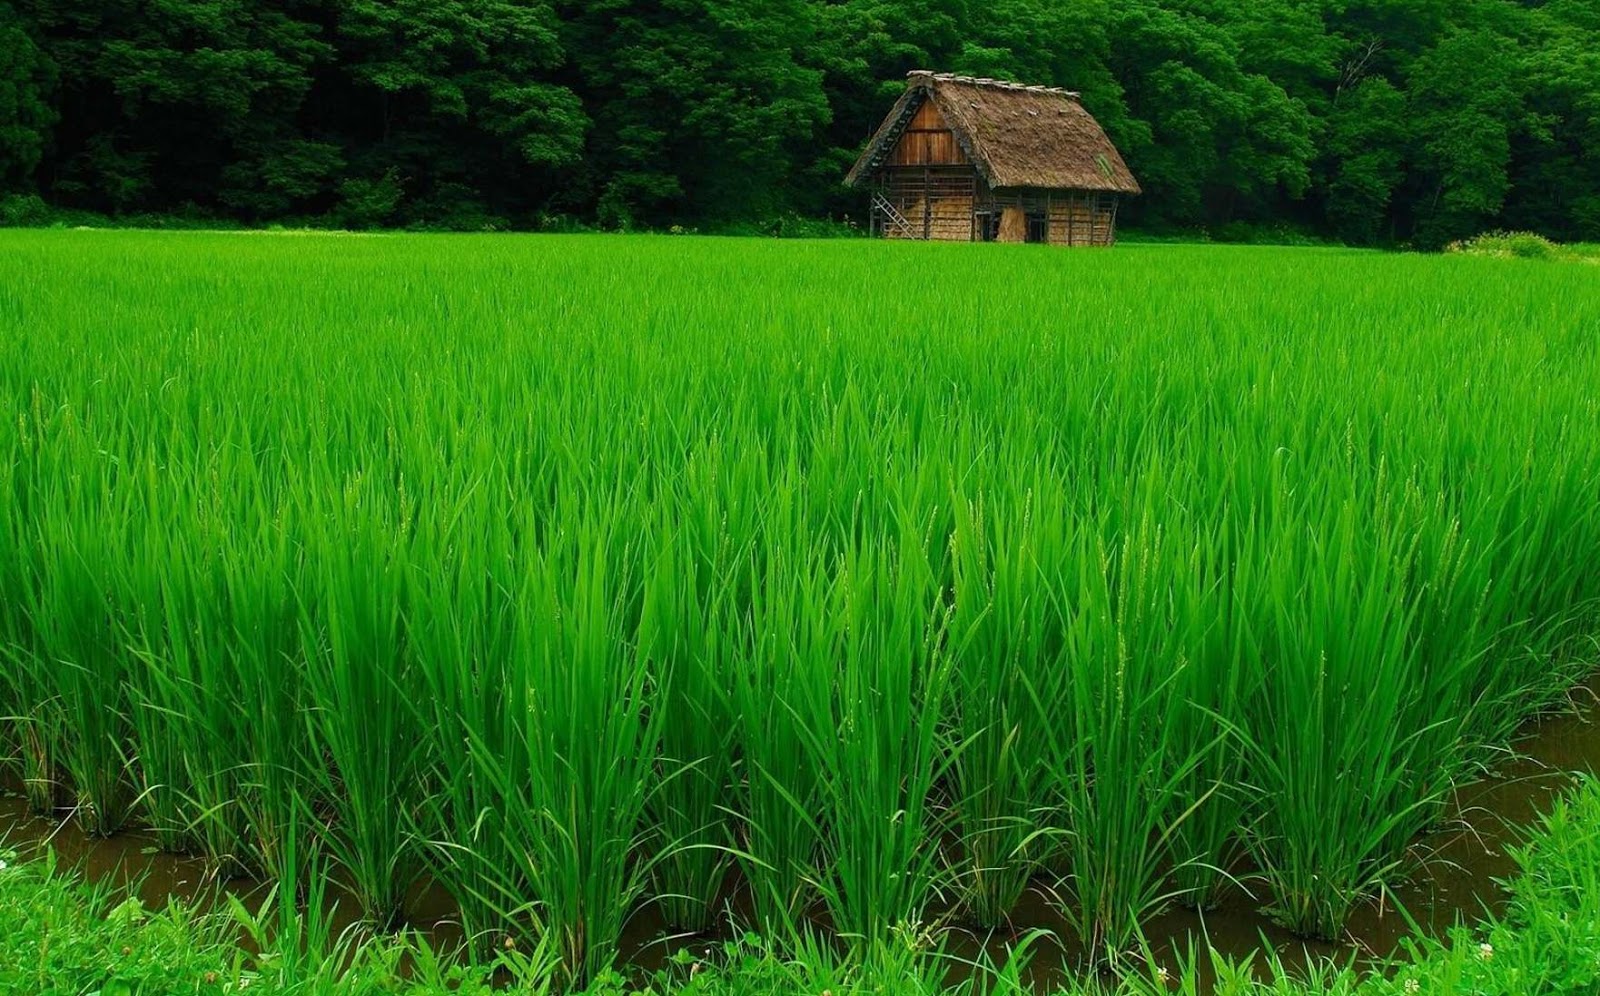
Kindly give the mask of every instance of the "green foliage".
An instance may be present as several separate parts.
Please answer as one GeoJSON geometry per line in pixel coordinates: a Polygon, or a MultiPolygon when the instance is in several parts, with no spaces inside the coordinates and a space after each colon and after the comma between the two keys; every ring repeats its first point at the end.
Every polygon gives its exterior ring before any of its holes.
{"type": "Polygon", "coordinates": [[[1460,30],[1451,34],[1413,64],[1410,75],[1410,112],[1421,140],[1419,152],[1420,181],[1431,197],[1420,209],[1419,240],[1433,247],[1480,230],[1500,214],[1510,189],[1509,173],[1514,125],[1524,97],[1518,90],[1519,63],[1506,38],[1487,29],[1460,30]]]}
{"type": "Polygon", "coordinates": [[[1564,254],[1564,248],[1535,233],[1527,232],[1490,232],[1452,243],[1446,247],[1448,252],[1482,256],[1547,260],[1558,258],[1564,254]]]}
{"type": "Polygon", "coordinates": [[[899,0],[498,0],[437,2],[202,0],[5,0],[0,22],[0,190],[38,191],[52,206],[123,216],[210,215],[250,223],[313,219],[351,227],[540,228],[540,219],[560,215],[611,230],[690,228],[791,235],[807,219],[860,219],[865,199],[839,182],[914,67],[1072,87],[1108,130],[1146,191],[1121,209],[1125,223],[1156,229],[1288,228],[1355,243],[1439,246],[1490,227],[1522,228],[1565,240],[1600,239],[1600,31],[1585,0],[1342,1],[1322,0],[1005,0],[984,4],[899,0]]]}
{"type": "Polygon", "coordinates": [[[57,115],[52,92],[57,81],[57,68],[41,48],[30,30],[31,26],[8,0],[0,4],[0,194],[18,188],[32,186],[28,182],[44,156],[57,115]]]}
{"type": "Polygon", "coordinates": [[[54,219],[54,213],[48,204],[36,194],[11,194],[0,198],[0,227],[43,227],[54,219]]]}
{"type": "Polygon", "coordinates": [[[341,203],[340,212],[342,222],[349,227],[357,229],[375,228],[393,220],[403,195],[403,191],[395,170],[391,169],[376,179],[350,178],[340,184],[341,203]]]}
{"type": "Polygon", "coordinates": [[[1351,911],[1397,879],[1453,788],[1590,667],[1600,599],[1595,325],[1600,295],[1589,268],[1330,250],[1146,245],[1090,255],[840,241],[761,244],[692,237],[323,235],[286,233],[10,232],[0,242],[0,718],[37,809],[71,805],[100,833],[142,821],[170,847],[197,846],[220,872],[254,870],[299,899],[311,860],[377,928],[401,922],[410,885],[425,871],[455,897],[476,947],[552,959],[564,984],[605,979],[633,914],[653,902],[685,930],[720,921],[737,867],[754,927],[787,957],[820,948],[819,920],[848,938],[838,957],[862,965],[923,936],[935,916],[1003,925],[1029,884],[1041,885],[1094,956],[1113,965],[1138,949],[1138,924],[1170,902],[1216,903],[1247,856],[1278,916],[1302,934],[1337,935],[1351,911]],[[1019,297],[994,284],[996,266],[1041,293],[1019,297]]]}
{"type": "Polygon", "coordinates": [[[1383,77],[1367,77],[1337,94],[1329,118],[1325,145],[1332,172],[1328,186],[1326,208],[1328,224],[1335,235],[1352,242],[1369,244],[1385,238],[1392,200],[1405,175],[1402,162],[1408,133],[1404,93],[1383,77]]]}
{"type": "MultiPolygon", "coordinates": [[[[365,996],[393,992],[410,996],[488,996],[497,970],[516,992],[550,994],[553,968],[544,953],[505,952],[490,966],[461,964],[417,938],[334,938],[319,906],[284,901],[285,891],[274,891],[255,913],[233,900],[229,913],[201,914],[177,903],[152,911],[61,870],[52,857],[19,863],[14,853],[0,851],[0,994],[184,992],[207,996],[244,990],[271,996],[365,996]],[[249,955],[234,945],[241,925],[255,949],[249,955]]],[[[1418,937],[1407,941],[1407,957],[1383,971],[1363,972],[1330,963],[1314,963],[1306,970],[1288,970],[1274,957],[1234,959],[1212,952],[1191,952],[1176,974],[1130,963],[1115,980],[1067,981],[1053,991],[1057,996],[1154,996],[1159,993],[1198,993],[1203,978],[1219,996],[1402,996],[1438,992],[1506,996],[1593,991],[1600,979],[1600,786],[1587,777],[1532,828],[1529,843],[1513,852],[1520,872],[1509,881],[1513,899],[1503,916],[1475,927],[1457,926],[1445,940],[1418,937]]],[[[901,930],[858,957],[842,957],[818,945],[787,957],[751,933],[696,952],[681,950],[645,979],[633,981],[609,971],[576,996],[785,996],[797,992],[825,992],[848,996],[890,992],[915,996],[969,996],[1034,992],[1022,979],[1034,939],[1021,940],[1003,966],[980,961],[959,984],[946,981],[947,955],[929,934],[901,930]]],[[[320,891],[315,860],[304,866],[313,896],[320,891]]]]}

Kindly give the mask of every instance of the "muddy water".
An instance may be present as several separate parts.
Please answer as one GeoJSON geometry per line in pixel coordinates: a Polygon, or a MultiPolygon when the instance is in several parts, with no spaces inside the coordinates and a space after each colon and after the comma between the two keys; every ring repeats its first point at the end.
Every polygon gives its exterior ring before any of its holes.
{"type": "MultiPolygon", "coordinates": [[[[1507,848],[1520,842],[1524,827],[1549,806],[1552,796],[1571,784],[1571,771],[1600,772],[1600,677],[1575,690],[1576,710],[1529,723],[1515,752],[1488,777],[1459,790],[1443,828],[1416,843],[1421,868],[1382,902],[1365,903],[1352,917],[1346,936],[1335,944],[1298,939],[1259,913],[1264,897],[1239,885],[1211,912],[1172,909],[1146,923],[1146,937],[1157,960],[1175,973],[1185,952],[1208,945],[1237,959],[1254,953],[1258,965],[1268,950],[1291,967],[1322,958],[1368,962],[1402,954],[1401,940],[1409,935],[1409,918],[1436,935],[1456,924],[1503,910],[1507,896],[1498,883],[1516,870],[1507,848]]],[[[134,830],[106,840],[88,838],[71,818],[52,820],[29,815],[21,798],[0,796],[0,846],[26,852],[52,847],[65,865],[78,867],[92,880],[110,883],[156,907],[173,898],[208,908],[216,904],[223,889],[257,909],[269,890],[261,883],[247,880],[216,883],[201,859],[160,853],[151,836],[134,830]]],[[[658,966],[676,949],[707,947],[718,938],[673,936],[648,909],[633,918],[622,946],[625,960],[645,972],[658,966]]],[[[424,882],[414,888],[407,905],[413,927],[424,933],[437,948],[454,949],[465,940],[450,900],[443,891],[424,882]]],[[[1031,974],[1042,990],[1078,968],[1083,951],[1047,940],[1035,946],[1031,974]]],[[[1040,895],[1034,895],[1016,914],[1018,935],[1040,927],[1060,938],[1072,933],[1040,895]]],[[[957,929],[947,936],[952,956],[968,961],[986,952],[1000,958],[1011,937],[969,935],[957,929]]],[[[340,930],[354,921],[352,903],[336,901],[330,919],[340,930]]]]}

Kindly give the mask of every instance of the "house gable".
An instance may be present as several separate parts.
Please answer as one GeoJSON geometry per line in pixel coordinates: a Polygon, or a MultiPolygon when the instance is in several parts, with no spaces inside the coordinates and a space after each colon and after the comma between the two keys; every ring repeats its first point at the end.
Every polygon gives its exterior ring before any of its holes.
{"type": "Polygon", "coordinates": [[[969,159],[940,111],[936,99],[924,99],[906,124],[885,163],[890,166],[922,166],[969,165],[969,159]]]}

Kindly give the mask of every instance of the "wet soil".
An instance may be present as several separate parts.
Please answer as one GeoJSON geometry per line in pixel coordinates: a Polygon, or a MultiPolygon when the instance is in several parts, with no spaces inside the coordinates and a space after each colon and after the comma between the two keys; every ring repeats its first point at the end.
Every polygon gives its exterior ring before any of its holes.
{"type": "MultiPolygon", "coordinates": [[[[1600,772],[1600,674],[1573,691],[1574,709],[1529,722],[1513,752],[1486,777],[1458,790],[1442,828],[1416,841],[1417,870],[1386,897],[1358,907],[1343,938],[1335,943],[1301,940],[1263,915],[1263,895],[1246,882],[1231,887],[1218,908],[1205,912],[1174,908],[1146,922],[1145,936],[1156,959],[1176,973],[1186,952],[1208,946],[1238,960],[1251,955],[1260,966],[1269,953],[1291,968],[1327,958],[1371,964],[1402,955],[1413,924],[1438,937],[1458,922],[1472,922],[1503,911],[1508,896],[1500,883],[1516,869],[1507,848],[1520,843],[1527,827],[1572,780],[1574,772],[1600,772]]],[[[30,815],[22,798],[0,795],[0,845],[26,854],[51,847],[63,864],[158,907],[173,898],[204,908],[216,906],[224,889],[255,910],[270,891],[264,884],[246,879],[217,883],[204,859],[160,853],[153,836],[134,829],[105,840],[86,836],[71,817],[51,819],[30,815]]],[[[985,936],[954,928],[946,938],[952,958],[970,961],[985,953],[999,960],[1015,938],[1040,928],[1064,939],[1072,934],[1040,891],[1023,903],[1010,936],[985,936]]],[[[675,936],[648,907],[631,920],[622,947],[624,962],[645,973],[659,967],[675,951],[687,947],[697,952],[718,942],[722,935],[675,936]]],[[[437,949],[455,950],[466,940],[449,896],[423,879],[412,891],[407,904],[410,926],[424,934],[437,949]]],[[[1082,949],[1048,940],[1035,945],[1029,974],[1044,991],[1082,964],[1082,949]]],[[[340,930],[355,923],[353,903],[333,898],[330,920],[340,930]]],[[[736,919],[741,901],[736,892],[727,899],[736,919]]]]}

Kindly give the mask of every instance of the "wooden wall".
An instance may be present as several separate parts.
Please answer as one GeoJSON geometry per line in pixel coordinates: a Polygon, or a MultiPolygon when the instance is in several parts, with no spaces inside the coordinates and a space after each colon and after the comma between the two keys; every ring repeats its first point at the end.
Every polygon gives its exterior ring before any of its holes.
{"type": "Polygon", "coordinates": [[[1019,242],[1026,240],[1028,215],[1044,215],[1048,220],[1047,235],[1049,244],[1068,246],[1109,246],[1115,242],[1116,195],[1084,191],[1002,190],[992,191],[985,188],[979,191],[975,210],[998,212],[1001,220],[996,241],[1019,242]]]}
{"type": "Polygon", "coordinates": [[[973,219],[978,181],[975,170],[969,167],[902,167],[886,169],[881,182],[880,193],[908,222],[904,227],[888,224],[878,230],[888,238],[928,239],[946,241],[969,241],[973,235],[973,219]]]}
{"type": "Polygon", "coordinates": [[[888,161],[889,166],[962,165],[968,164],[968,159],[932,100],[926,100],[917,111],[893,150],[888,161]]]}
{"type": "Polygon", "coordinates": [[[998,218],[993,230],[997,241],[1020,242],[1027,240],[1029,215],[1043,215],[1047,220],[1047,239],[1050,244],[1066,246],[1109,246],[1115,242],[1116,195],[1086,191],[990,190],[970,166],[887,167],[879,176],[878,194],[904,222],[895,222],[874,207],[874,232],[888,238],[952,241],[977,240],[983,238],[978,212],[998,218]]]}
{"type": "Polygon", "coordinates": [[[1049,241],[1053,244],[1073,246],[1108,246],[1114,242],[1114,222],[1115,204],[1114,195],[1091,192],[1072,191],[1052,193],[1049,199],[1049,241]]]}

